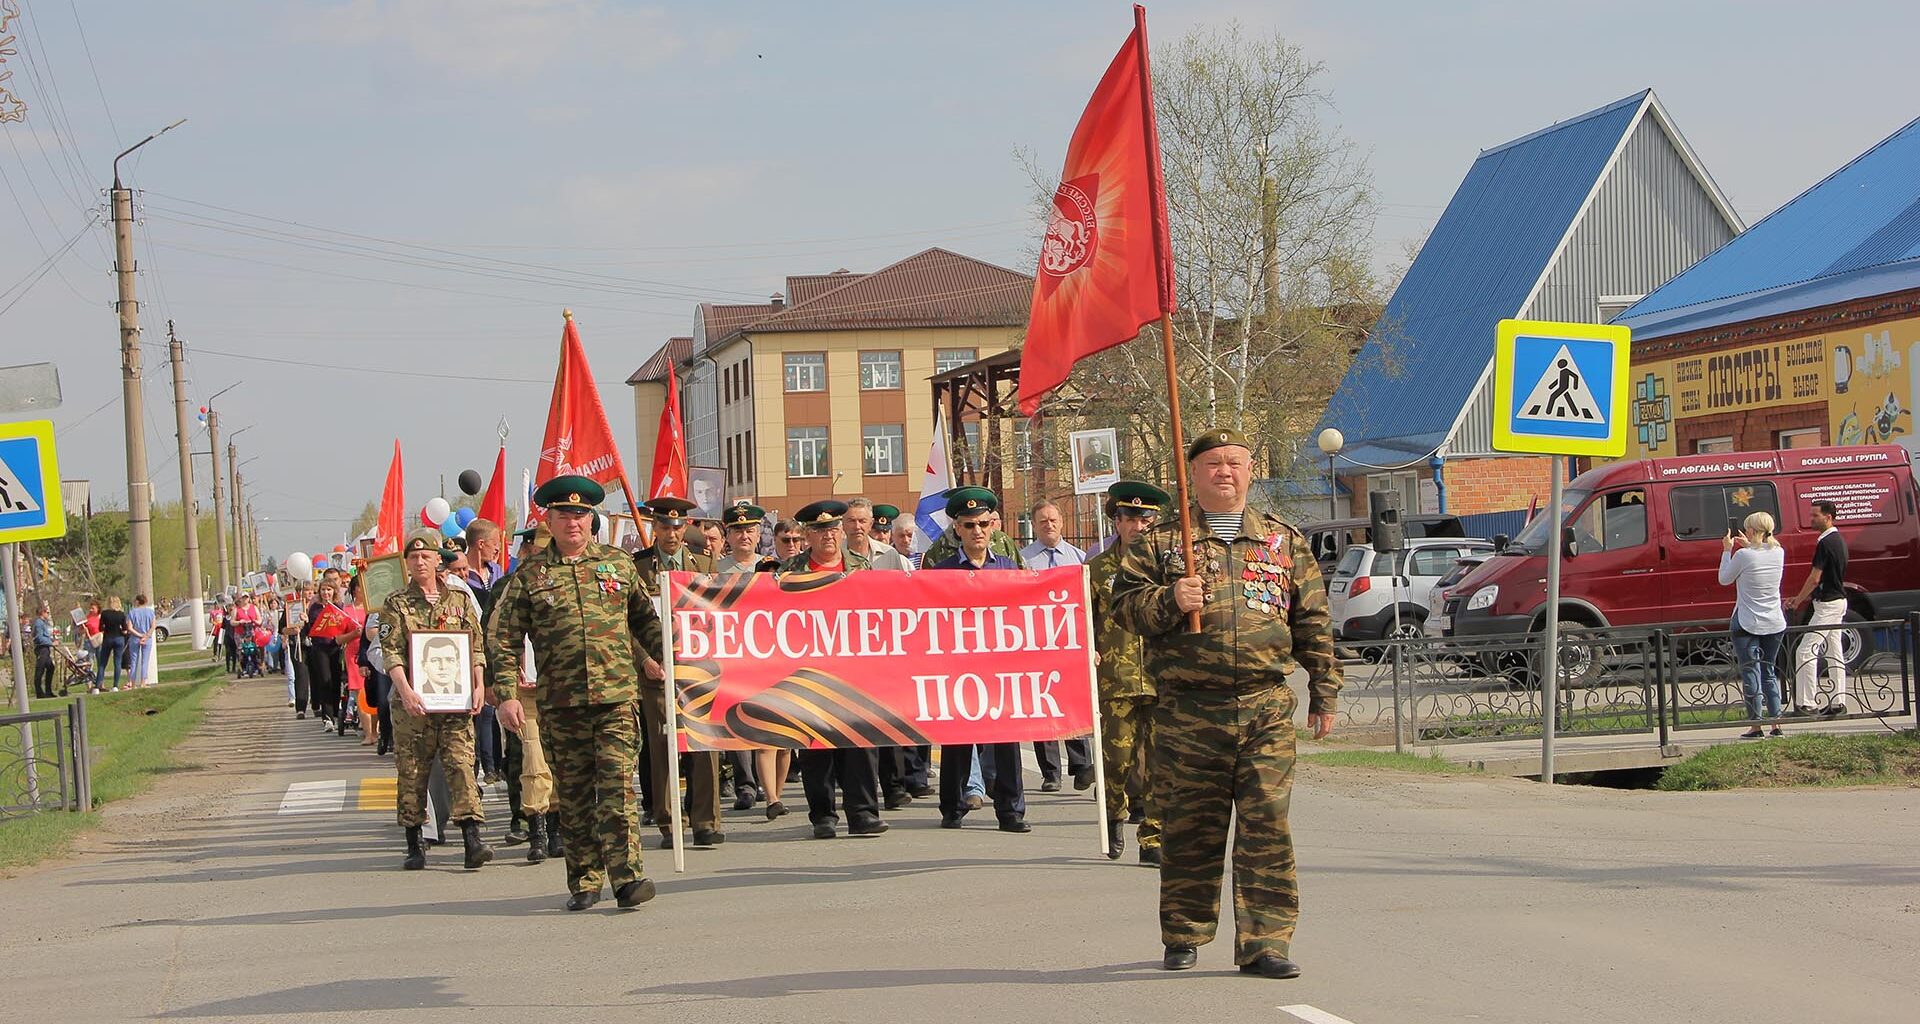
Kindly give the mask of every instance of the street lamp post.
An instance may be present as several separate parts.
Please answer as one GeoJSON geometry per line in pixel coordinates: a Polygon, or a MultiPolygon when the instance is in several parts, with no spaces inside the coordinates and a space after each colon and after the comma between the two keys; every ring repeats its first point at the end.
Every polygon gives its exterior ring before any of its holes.
{"type": "Polygon", "coordinates": [[[1344,436],[1338,428],[1328,427],[1320,432],[1317,438],[1317,447],[1328,457],[1329,505],[1330,519],[1337,519],[1337,478],[1335,474],[1335,457],[1344,445],[1344,436]]]}

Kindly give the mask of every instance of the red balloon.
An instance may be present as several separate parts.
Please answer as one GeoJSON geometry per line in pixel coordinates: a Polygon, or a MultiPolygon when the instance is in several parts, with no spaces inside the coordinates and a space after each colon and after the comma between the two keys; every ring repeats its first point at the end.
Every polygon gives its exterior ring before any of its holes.
{"type": "Polygon", "coordinates": [[[198,411],[202,414],[206,414],[208,411],[208,407],[201,406],[198,411]]]}

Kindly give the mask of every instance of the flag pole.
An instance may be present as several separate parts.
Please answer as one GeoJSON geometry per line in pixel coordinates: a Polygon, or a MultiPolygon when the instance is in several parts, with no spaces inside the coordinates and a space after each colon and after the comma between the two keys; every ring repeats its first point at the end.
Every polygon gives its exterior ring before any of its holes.
{"type": "MultiPolygon", "coordinates": [[[[1160,326],[1169,402],[1172,435],[1173,473],[1177,495],[1183,556],[1187,574],[1197,574],[1187,473],[1181,462],[1186,446],[1183,427],[1170,314],[1175,306],[1170,284],[1174,268],[1165,265],[1159,276],[1162,289],[1160,326]]],[[[1153,184],[1152,193],[1164,205],[1165,190],[1153,104],[1148,41],[1144,6],[1137,3],[1134,7],[1144,126],[1142,137],[1146,148],[1147,168],[1153,184]]],[[[1152,217],[1155,259],[1170,259],[1170,242],[1164,235],[1159,210],[1152,217]]],[[[1198,610],[1188,613],[1188,632],[1201,633],[1201,616],[1198,610]]]]}

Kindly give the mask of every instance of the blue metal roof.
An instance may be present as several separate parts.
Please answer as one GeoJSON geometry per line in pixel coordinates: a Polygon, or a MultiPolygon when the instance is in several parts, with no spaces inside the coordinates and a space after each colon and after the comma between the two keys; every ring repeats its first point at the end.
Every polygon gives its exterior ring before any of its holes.
{"type": "Polygon", "coordinates": [[[1661,337],[1920,285],[1920,119],[1916,119],[1650,294],[1615,319],[1631,327],[1636,339],[1661,337]]]}
{"type": "Polygon", "coordinates": [[[1450,201],[1330,403],[1320,426],[1337,426],[1354,446],[1377,442],[1429,451],[1443,442],[1492,357],[1496,321],[1517,315],[1649,94],[1645,91],[1481,153],[1450,201]]]}

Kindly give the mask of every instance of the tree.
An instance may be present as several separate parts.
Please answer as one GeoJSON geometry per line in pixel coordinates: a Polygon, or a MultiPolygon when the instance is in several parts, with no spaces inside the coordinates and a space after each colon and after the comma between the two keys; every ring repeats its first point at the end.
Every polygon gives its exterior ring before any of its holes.
{"type": "MultiPolygon", "coordinates": [[[[1174,316],[1176,361],[1189,436],[1207,427],[1229,426],[1257,439],[1256,464],[1272,477],[1292,474],[1304,435],[1311,431],[1380,310],[1380,287],[1369,268],[1374,199],[1366,163],[1351,141],[1324,120],[1331,107],[1319,83],[1324,69],[1283,37],[1252,38],[1233,23],[1221,30],[1197,30],[1155,53],[1155,104],[1162,146],[1179,311],[1174,316]]],[[[1149,327],[1140,339],[1082,361],[1051,407],[1087,426],[1115,426],[1128,438],[1128,471],[1166,480],[1180,461],[1169,449],[1170,419],[1158,327],[1149,327]]],[[[1033,175],[1044,204],[1053,192],[1052,178],[1033,175]]]]}
{"type": "Polygon", "coordinates": [[[349,529],[349,536],[357,537],[372,529],[377,522],[379,511],[377,504],[373,501],[369,500],[355,517],[352,522],[349,529]]]}

